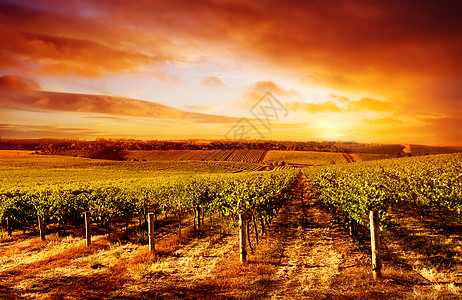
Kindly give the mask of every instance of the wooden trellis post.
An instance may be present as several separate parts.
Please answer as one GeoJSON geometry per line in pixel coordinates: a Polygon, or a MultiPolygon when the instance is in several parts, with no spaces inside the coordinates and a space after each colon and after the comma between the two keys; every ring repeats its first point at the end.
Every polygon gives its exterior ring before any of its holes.
{"type": "Polygon", "coordinates": [[[41,240],[45,241],[45,231],[43,219],[41,216],[38,216],[38,224],[40,235],[41,240]]]}
{"type": "Polygon", "coordinates": [[[7,228],[8,236],[11,237],[12,235],[12,226],[11,213],[12,212],[8,211],[7,216],[7,228]]]}
{"type": "Polygon", "coordinates": [[[380,233],[379,224],[378,211],[372,210],[369,215],[370,221],[371,248],[372,254],[372,270],[374,279],[381,278],[382,276],[381,271],[380,246],[380,233]]]}
{"type": "Polygon", "coordinates": [[[91,235],[90,218],[90,213],[88,212],[84,212],[85,225],[86,237],[86,246],[88,246],[88,248],[91,244],[91,235]]]}
{"type": "Polygon", "coordinates": [[[239,213],[239,228],[240,248],[240,262],[244,265],[247,261],[246,240],[247,235],[246,232],[247,227],[246,224],[245,214],[241,213],[240,215],[239,213]]]}
{"type": "Polygon", "coordinates": [[[155,252],[155,244],[154,233],[155,227],[154,229],[155,223],[155,218],[154,213],[149,213],[148,216],[148,227],[149,245],[149,251],[151,252],[155,252]]]}

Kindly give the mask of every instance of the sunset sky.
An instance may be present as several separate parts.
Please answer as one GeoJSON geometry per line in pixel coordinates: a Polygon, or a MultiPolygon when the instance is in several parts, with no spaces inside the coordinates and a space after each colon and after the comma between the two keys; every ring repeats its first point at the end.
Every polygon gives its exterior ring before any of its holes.
{"type": "Polygon", "coordinates": [[[19,1],[0,0],[0,138],[66,137],[91,139],[102,137],[149,139],[234,138],[233,129],[244,124],[259,134],[258,138],[284,140],[331,140],[390,143],[416,143],[438,145],[462,145],[462,1],[349,1],[345,0],[285,1],[242,1],[220,0],[194,1],[53,0],[19,1]],[[266,96],[270,99],[277,109],[268,108],[266,96]],[[266,116],[254,113],[262,108],[266,116]]]}

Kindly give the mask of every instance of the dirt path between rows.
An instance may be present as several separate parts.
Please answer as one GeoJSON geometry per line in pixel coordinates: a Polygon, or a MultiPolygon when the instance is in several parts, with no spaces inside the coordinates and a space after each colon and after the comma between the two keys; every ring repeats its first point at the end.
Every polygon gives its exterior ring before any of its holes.
{"type": "Polygon", "coordinates": [[[343,153],[343,155],[347,163],[349,163],[360,162],[361,160],[357,154],[353,153],[345,153],[347,152],[343,153]]]}
{"type": "Polygon", "coordinates": [[[310,191],[304,175],[296,187],[296,192],[299,196],[303,190],[303,196],[285,206],[272,226],[267,239],[274,239],[276,243],[280,245],[279,262],[273,278],[274,285],[268,296],[272,299],[294,299],[306,297],[319,299],[326,298],[365,295],[372,296],[376,293],[365,290],[363,283],[367,282],[369,261],[368,257],[357,249],[357,246],[345,232],[344,229],[332,223],[330,216],[314,198],[310,191]]]}

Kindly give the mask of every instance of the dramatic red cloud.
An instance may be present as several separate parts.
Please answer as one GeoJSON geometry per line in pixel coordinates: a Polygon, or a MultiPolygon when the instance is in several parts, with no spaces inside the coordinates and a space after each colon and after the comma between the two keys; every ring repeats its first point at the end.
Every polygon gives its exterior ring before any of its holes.
{"type": "Polygon", "coordinates": [[[134,70],[146,65],[150,62],[150,58],[140,53],[132,52],[109,47],[92,41],[52,36],[11,32],[7,32],[0,27],[0,42],[3,46],[2,52],[8,56],[18,57],[22,57],[23,61],[35,64],[40,71],[48,73],[69,74],[75,73],[80,75],[89,76],[98,76],[107,72],[114,72],[134,70]]]}
{"type": "Polygon", "coordinates": [[[462,9],[462,3],[458,1],[447,1],[440,3],[428,0],[417,3],[413,1],[361,1],[353,3],[345,0],[323,1],[281,1],[269,0],[251,4],[247,1],[140,1],[105,0],[91,1],[72,1],[66,4],[51,0],[39,2],[42,9],[23,5],[3,4],[0,30],[6,56],[42,63],[45,70],[68,73],[72,71],[83,74],[87,71],[89,75],[136,69],[156,60],[162,61],[187,56],[188,49],[213,52],[228,48],[239,56],[257,59],[265,58],[273,64],[296,70],[303,78],[329,86],[357,90],[370,90],[385,93],[393,89],[414,89],[406,85],[430,83],[437,79],[448,79],[461,77],[462,58],[459,54],[462,47],[460,35],[462,24],[459,14],[462,9]],[[69,15],[76,7],[85,7],[89,15],[69,15]],[[56,5],[61,11],[50,12],[56,5]]]}
{"type": "Polygon", "coordinates": [[[384,90],[384,83],[376,80],[386,79],[385,85],[389,82],[400,85],[407,75],[438,76],[459,75],[462,59],[458,53],[462,44],[459,35],[462,25],[459,15],[462,5],[459,1],[446,1],[442,3],[426,0],[417,4],[413,1],[362,1],[354,3],[345,0],[323,1],[261,1],[251,4],[247,1],[204,1],[198,2],[184,1],[106,1],[94,1],[90,6],[109,15],[119,22],[133,24],[149,30],[171,34],[172,38],[200,42],[224,43],[243,54],[248,52],[268,58],[274,63],[302,71],[306,77],[331,84],[363,89],[365,84],[374,83],[379,90],[384,90]]]}
{"type": "Polygon", "coordinates": [[[21,71],[57,74],[74,74],[82,76],[94,77],[114,73],[137,70],[150,65],[162,64],[170,59],[169,53],[160,49],[169,43],[164,39],[153,34],[148,36],[141,31],[135,30],[113,23],[109,20],[81,17],[77,15],[63,15],[59,13],[18,4],[0,3],[0,38],[1,50],[0,69],[14,66],[21,71]],[[143,48],[148,47],[151,51],[144,53],[143,48]],[[163,46],[155,47],[156,43],[163,46]]]}

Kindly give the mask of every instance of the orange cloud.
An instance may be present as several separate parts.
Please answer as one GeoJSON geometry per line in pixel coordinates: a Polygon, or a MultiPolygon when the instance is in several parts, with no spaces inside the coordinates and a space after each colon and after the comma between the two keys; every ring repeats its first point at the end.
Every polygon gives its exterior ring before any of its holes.
{"type": "Polygon", "coordinates": [[[188,51],[220,53],[225,49],[235,54],[236,59],[254,60],[298,72],[301,78],[327,86],[358,91],[367,90],[388,94],[397,89],[415,89],[410,85],[430,83],[437,78],[457,78],[461,75],[462,63],[460,56],[462,22],[456,12],[460,11],[462,4],[456,1],[447,1],[438,4],[429,0],[415,2],[389,1],[372,1],[355,3],[345,0],[333,0],[328,3],[318,0],[304,2],[267,0],[254,5],[246,1],[230,1],[208,0],[198,3],[187,1],[156,1],[88,0],[63,4],[55,0],[44,0],[35,6],[24,4],[1,4],[0,13],[2,44],[7,45],[6,52],[13,59],[40,62],[46,71],[85,74],[85,70],[94,76],[110,72],[134,70],[152,63],[169,61],[177,59],[189,61],[188,51]],[[83,13],[79,13],[82,7],[87,8],[83,13]]]}
{"type": "MultiPolygon", "coordinates": [[[[34,7],[23,4],[2,4],[2,36],[9,35],[14,41],[24,39],[25,45],[34,44],[30,37],[24,36],[24,32],[32,33],[39,45],[38,53],[32,52],[30,56],[38,55],[36,59],[47,58],[41,49],[49,49],[48,43],[68,44],[77,43],[79,50],[86,54],[85,47],[94,47],[120,58],[122,53],[128,55],[128,62],[121,61],[121,70],[126,70],[133,60],[133,69],[145,63],[143,56],[136,52],[136,44],[151,56],[166,60],[172,57],[185,57],[184,50],[194,48],[204,51],[227,48],[245,58],[259,58],[278,66],[295,69],[300,75],[324,84],[359,89],[376,89],[384,91],[391,86],[400,86],[407,77],[445,78],[460,75],[462,61],[459,54],[461,21],[457,13],[462,6],[457,0],[438,4],[429,0],[423,0],[418,3],[397,1],[373,1],[354,3],[346,0],[320,1],[284,1],[268,0],[258,4],[251,4],[247,1],[230,1],[208,0],[197,3],[189,1],[156,1],[88,0],[64,4],[55,0],[44,0],[34,7]],[[79,7],[85,7],[89,14],[79,13],[79,7]],[[79,45],[78,41],[90,41],[92,45],[79,45]],[[56,42],[59,37],[66,37],[65,41],[56,42]],[[168,52],[171,57],[165,57],[168,52]]],[[[108,64],[102,56],[101,68],[105,70],[108,64]]],[[[95,63],[98,70],[98,61],[96,57],[89,61],[95,63]]],[[[84,55],[82,61],[90,59],[84,55]]]]}
{"type": "Polygon", "coordinates": [[[64,15],[24,4],[0,3],[0,39],[2,59],[0,59],[0,70],[14,66],[18,69],[28,73],[33,72],[52,74],[72,74],[87,77],[97,77],[113,73],[126,72],[141,69],[150,65],[162,64],[172,58],[167,51],[162,50],[163,46],[155,47],[155,44],[162,45],[168,45],[164,38],[151,34],[148,39],[142,31],[137,31],[103,19],[87,18],[76,15],[64,15]],[[145,51],[146,46],[150,51],[145,51]]]}
{"type": "Polygon", "coordinates": [[[210,76],[201,81],[201,84],[206,87],[209,87],[217,89],[225,86],[224,84],[218,77],[214,76],[210,76]]]}
{"type": "Polygon", "coordinates": [[[37,82],[31,79],[18,76],[8,75],[0,77],[0,90],[7,91],[19,91],[36,90],[40,89],[40,87],[37,82]]]}
{"type": "Polygon", "coordinates": [[[449,73],[459,74],[460,61],[458,53],[461,22],[457,13],[462,5],[455,1],[437,4],[432,1],[422,1],[417,5],[412,2],[390,1],[372,1],[353,4],[347,0],[321,1],[286,1],[282,3],[270,0],[257,4],[250,4],[246,1],[203,1],[199,4],[187,1],[161,2],[132,1],[128,3],[120,0],[91,2],[93,6],[108,12],[118,21],[133,24],[149,30],[157,26],[163,33],[174,34],[176,38],[195,39],[199,44],[211,41],[220,42],[248,57],[252,54],[270,60],[273,64],[296,69],[311,78],[330,84],[343,84],[352,88],[365,88],[364,84],[375,83],[369,88],[385,89],[380,79],[396,84],[407,75],[445,76],[449,73]]]}
{"type": "Polygon", "coordinates": [[[120,116],[125,116],[180,120],[201,123],[234,123],[238,121],[238,118],[206,114],[188,112],[161,104],[147,101],[118,97],[95,95],[64,93],[34,90],[36,84],[29,80],[13,76],[0,77],[0,108],[7,109],[34,111],[53,111],[77,113],[85,113],[106,114],[120,116]]]}
{"type": "Polygon", "coordinates": [[[43,125],[27,125],[5,124],[0,124],[0,136],[4,138],[42,138],[46,137],[65,138],[97,137],[101,133],[92,129],[82,128],[74,128],[53,126],[43,125]]]}
{"type": "Polygon", "coordinates": [[[5,34],[5,31],[0,29],[0,42],[3,46],[2,52],[9,56],[16,57],[21,57],[23,62],[29,62],[34,63],[39,70],[46,73],[71,74],[76,74],[84,76],[99,76],[106,73],[121,72],[139,69],[153,62],[155,58],[150,58],[140,53],[109,47],[92,41],[42,35],[28,34],[23,33],[5,34]]]}
{"type": "Polygon", "coordinates": [[[384,125],[392,126],[397,125],[397,124],[401,126],[402,125],[406,122],[405,121],[397,117],[384,117],[386,118],[368,119],[364,119],[363,122],[371,124],[384,125]]]}
{"type": "Polygon", "coordinates": [[[258,81],[249,88],[249,93],[252,94],[258,94],[261,96],[260,97],[266,93],[266,92],[270,92],[274,94],[281,95],[286,95],[290,94],[290,92],[283,89],[278,85],[275,83],[271,81],[258,81]]]}
{"type": "Polygon", "coordinates": [[[279,85],[274,82],[270,81],[259,81],[247,88],[247,89],[243,94],[243,98],[239,102],[239,104],[246,108],[254,104],[264,96],[268,92],[272,93],[275,97],[282,96],[282,97],[296,94],[296,92],[283,89],[279,85]]]}
{"type": "Polygon", "coordinates": [[[326,101],[328,102],[318,103],[312,103],[296,102],[292,102],[287,104],[287,108],[290,110],[297,111],[304,111],[312,113],[316,113],[337,112],[341,112],[342,110],[337,104],[331,101],[326,101]]]}
{"type": "Polygon", "coordinates": [[[391,102],[365,97],[358,100],[351,100],[345,97],[334,97],[335,101],[329,101],[318,103],[313,103],[299,102],[297,101],[288,103],[287,105],[290,110],[299,111],[304,111],[312,113],[331,113],[350,112],[373,111],[395,113],[397,112],[397,108],[393,106],[391,102]]]}
{"type": "Polygon", "coordinates": [[[392,112],[394,109],[393,105],[389,101],[385,101],[371,98],[368,97],[364,97],[360,99],[355,101],[351,101],[347,102],[347,109],[351,111],[362,111],[366,110],[373,111],[377,111],[392,112]]]}

